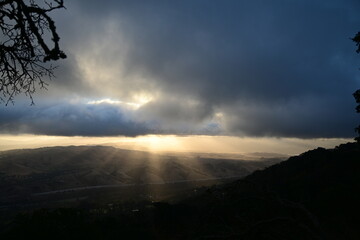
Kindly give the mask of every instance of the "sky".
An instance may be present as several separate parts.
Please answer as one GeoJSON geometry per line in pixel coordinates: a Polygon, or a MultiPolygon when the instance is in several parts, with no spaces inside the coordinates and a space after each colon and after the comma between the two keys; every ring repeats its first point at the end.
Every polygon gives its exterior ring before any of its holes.
{"type": "Polygon", "coordinates": [[[352,93],[360,87],[360,56],[355,53],[355,44],[350,40],[360,29],[360,2],[356,0],[285,0],[263,1],[228,0],[224,1],[206,0],[186,0],[182,1],[148,0],[114,1],[74,0],[65,2],[66,9],[50,13],[56,23],[62,49],[68,57],[55,63],[58,67],[47,90],[38,90],[34,96],[35,106],[30,106],[31,100],[25,96],[17,96],[14,105],[0,105],[0,145],[5,142],[8,136],[22,136],[26,135],[70,137],[136,137],[149,135],[194,137],[199,136],[215,137],[223,136],[242,139],[295,139],[301,140],[327,139],[343,141],[355,137],[354,128],[359,122],[352,93]]]}

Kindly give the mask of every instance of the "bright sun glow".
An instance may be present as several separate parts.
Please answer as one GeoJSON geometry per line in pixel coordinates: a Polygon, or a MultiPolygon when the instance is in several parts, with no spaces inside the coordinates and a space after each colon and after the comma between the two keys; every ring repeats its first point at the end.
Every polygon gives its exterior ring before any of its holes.
{"type": "Polygon", "coordinates": [[[277,153],[292,155],[299,154],[303,152],[317,147],[332,148],[342,143],[352,141],[352,139],[341,139],[337,138],[329,139],[307,139],[285,138],[252,138],[248,137],[244,138],[227,136],[185,136],[167,135],[163,136],[157,135],[150,135],[135,137],[68,137],[54,136],[32,135],[0,135],[0,150],[4,150],[24,148],[31,148],[57,146],[80,145],[104,145],[117,147],[125,149],[138,150],[156,152],[184,152],[241,154],[258,152],[277,153]]]}
{"type": "Polygon", "coordinates": [[[96,100],[92,100],[87,102],[87,104],[96,105],[103,104],[107,104],[123,106],[130,108],[134,110],[135,110],[146,104],[152,100],[152,98],[148,95],[137,95],[134,97],[135,101],[136,102],[127,102],[118,100],[108,99],[110,98],[96,100]]]}
{"type": "Polygon", "coordinates": [[[141,106],[146,104],[153,100],[153,96],[149,95],[151,94],[145,93],[144,92],[142,93],[134,94],[133,98],[138,105],[141,106]]]}

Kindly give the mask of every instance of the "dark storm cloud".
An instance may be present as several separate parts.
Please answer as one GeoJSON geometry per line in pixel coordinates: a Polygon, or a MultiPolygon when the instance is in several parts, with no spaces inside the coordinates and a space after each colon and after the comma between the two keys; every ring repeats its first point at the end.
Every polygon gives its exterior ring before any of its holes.
{"type": "Polygon", "coordinates": [[[308,138],[322,138],[345,137],[350,138],[354,136],[354,125],[356,122],[356,115],[346,118],[340,116],[348,116],[349,112],[353,111],[353,106],[346,105],[347,99],[337,102],[333,99],[315,99],[307,98],[286,103],[281,105],[255,104],[242,104],[235,108],[229,108],[224,111],[228,117],[225,123],[229,132],[247,136],[274,136],[308,138]]]}
{"type": "MultiPolygon", "coordinates": [[[[98,116],[106,115],[109,126],[119,125],[119,130],[110,133],[112,127],[106,128],[103,120],[95,118],[87,122],[85,106],[79,106],[76,124],[67,119],[68,126],[60,125],[57,129],[47,128],[44,123],[41,131],[32,125],[27,132],[66,135],[113,135],[117,134],[134,135],[151,131],[162,133],[226,134],[230,135],[296,137],[351,137],[357,123],[352,94],[360,85],[359,71],[360,57],[354,52],[355,48],[350,39],[360,28],[360,2],[335,0],[323,1],[259,1],[213,1],[209,0],[185,1],[79,1],[67,2],[68,11],[62,15],[57,13],[56,18],[64,46],[71,52],[65,66],[60,66],[58,81],[54,81],[52,95],[103,98],[109,98],[131,101],[132,95],[142,91],[153,93],[158,97],[138,110],[122,113],[121,116],[129,118],[125,125],[118,114],[108,114],[109,106],[99,105],[92,112],[98,116]],[[105,79],[102,68],[112,73],[111,79],[105,79]],[[94,71],[84,75],[84,66],[94,71]],[[86,124],[82,125],[80,121],[97,125],[91,128],[86,124]],[[135,126],[134,122],[144,123],[143,127],[135,126]],[[95,121],[100,121],[99,128],[95,121]]],[[[51,116],[68,108],[68,104],[58,104],[52,112],[44,112],[43,116],[51,116]]],[[[10,121],[1,113],[2,126],[10,121]]],[[[10,125],[14,128],[21,124],[15,121],[10,125]]],[[[19,117],[26,126],[28,120],[19,117]]],[[[9,111],[9,116],[14,116],[14,112],[9,111]]],[[[25,110],[29,115],[32,110],[25,110]]]]}
{"type": "Polygon", "coordinates": [[[126,116],[126,112],[122,111],[119,107],[113,106],[109,104],[95,104],[73,103],[62,103],[60,104],[52,104],[32,107],[26,106],[18,106],[6,109],[1,112],[7,117],[0,117],[0,133],[26,133],[50,135],[77,136],[113,136],[117,135],[134,136],[147,133],[153,133],[142,124],[133,121],[126,116]]]}
{"type": "MultiPolygon", "coordinates": [[[[327,3],[304,1],[282,1],[267,3],[260,1],[226,1],[220,4],[216,1],[185,1],[175,3],[167,1],[143,2],[136,1],[131,3],[121,2],[110,4],[104,12],[120,22],[124,36],[131,42],[131,50],[127,60],[127,71],[137,71],[141,69],[158,81],[165,91],[183,93],[202,98],[213,104],[231,102],[240,98],[251,98],[261,101],[271,101],[286,100],[306,94],[318,95],[320,90],[325,94],[331,95],[340,90],[342,94],[352,91],[355,83],[354,77],[357,61],[353,52],[353,47],[349,39],[357,30],[359,19],[355,17],[354,7],[360,8],[356,0],[351,4],[338,1],[327,3]]],[[[97,9],[102,7],[89,4],[97,9]]]]}
{"type": "Polygon", "coordinates": [[[26,133],[50,135],[75,136],[135,136],[147,134],[171,134],[175,132],[178,134],[218,134],[220,129],[216,121],[212,119],[205,119],[205,110],[198,109],[203,105],[196,104],[182,103],[180,108],[174,103],[172,110],[167,106],[163,108],[162,103],[152,103],[136,110],[123,103],[111,103],[90,101],[88,102],[70,102],[41,104],[31,107],[27,105],[17,105],[6,109],[2,111],[4,117],[0,118],[0,133],[26,133]],[[204,119],[200,119],[194,118],[196,111],[202,111],[204,119]],[[167,117],[171,118],[171,123],[160,120],[167,117]]]}

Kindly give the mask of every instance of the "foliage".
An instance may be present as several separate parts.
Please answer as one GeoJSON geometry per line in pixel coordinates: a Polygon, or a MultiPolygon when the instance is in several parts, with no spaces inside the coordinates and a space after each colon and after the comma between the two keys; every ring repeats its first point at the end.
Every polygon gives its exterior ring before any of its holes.
{"type": "Polygon", "coordinates": [[[356,44],[357,48],[356,52],[359,53],[360,53],[360,32],[358,32],[352,39],[356,44]]]}
{"type": "MultiPolygon", "coordinates": [[[[356,110],[359,114],[360,112],[360,89],[357,90],[357,91],[353,93],[353,95],[355,99],[357,104],[356,110]]],[[[359,53],[360,53],[360,32],[358,32],[352,39],[356,44],[357,48],[356,52],[359,53]]],[[[358,142],[360,142],[360,124],[355,130],[359,135],[354,139],[358,142]]]]}
{"type": "MultiPolygon", "coordinates": [[[[357,91],[353,93],[353,95],[355,99],[357,104],[358,104],[356,108],[357,113],[360,113],[360,89],[357,90],[357,91]]],[[[360,142],[360,125],[359,126],[355,128],[355,130],[359,135],[359,136],[354,139],[358,142],[360,142]]]]}
{"type": "Polygon", "coordinates": [[[47,84],[44,80],[45,76],[50,78],[54,76],[53,72],[55,68],[47,62],[54,61],[66,57],[65,53],[60,49],[59,42],[60,39],[56,30],[55,23],[48,14],[55,9],[65,8],[62,0],[38,1],[38,3],[33,0],[26,1],[20,0],[5,0],[0,2],[0,85],[0,102],[8,103],[13,102],[14,96],[23,93],[30,97],[33,104],[32,94],[36,91],[37,85],[41,88],[46,88],[47,84]]]}

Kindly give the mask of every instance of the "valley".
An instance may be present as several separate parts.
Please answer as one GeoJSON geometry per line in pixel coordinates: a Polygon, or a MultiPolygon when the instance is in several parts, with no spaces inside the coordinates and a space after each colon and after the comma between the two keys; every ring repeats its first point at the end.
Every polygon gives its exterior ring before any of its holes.
{"type": "Polygon", "coordinates": [[[69,146],[67,147],[53,147],[33,149],[13,150],[0,152],[0,189],[2,193],[0,197],[0,210],[29,209],[44,207],[75,207],[86,204],[108,204],[133,200],[166,201],[175,201],[199,192],[202,188],[235,180],[248,175],[256,170],[263,169],[285,159],[280,155],[261,157],[256,154],[245,156],[249,160],[239,159],[237,155],[203,154],[195,153],[183,154],[157,154],[143,151],[127,150],[106,146],[69,146]]]}

